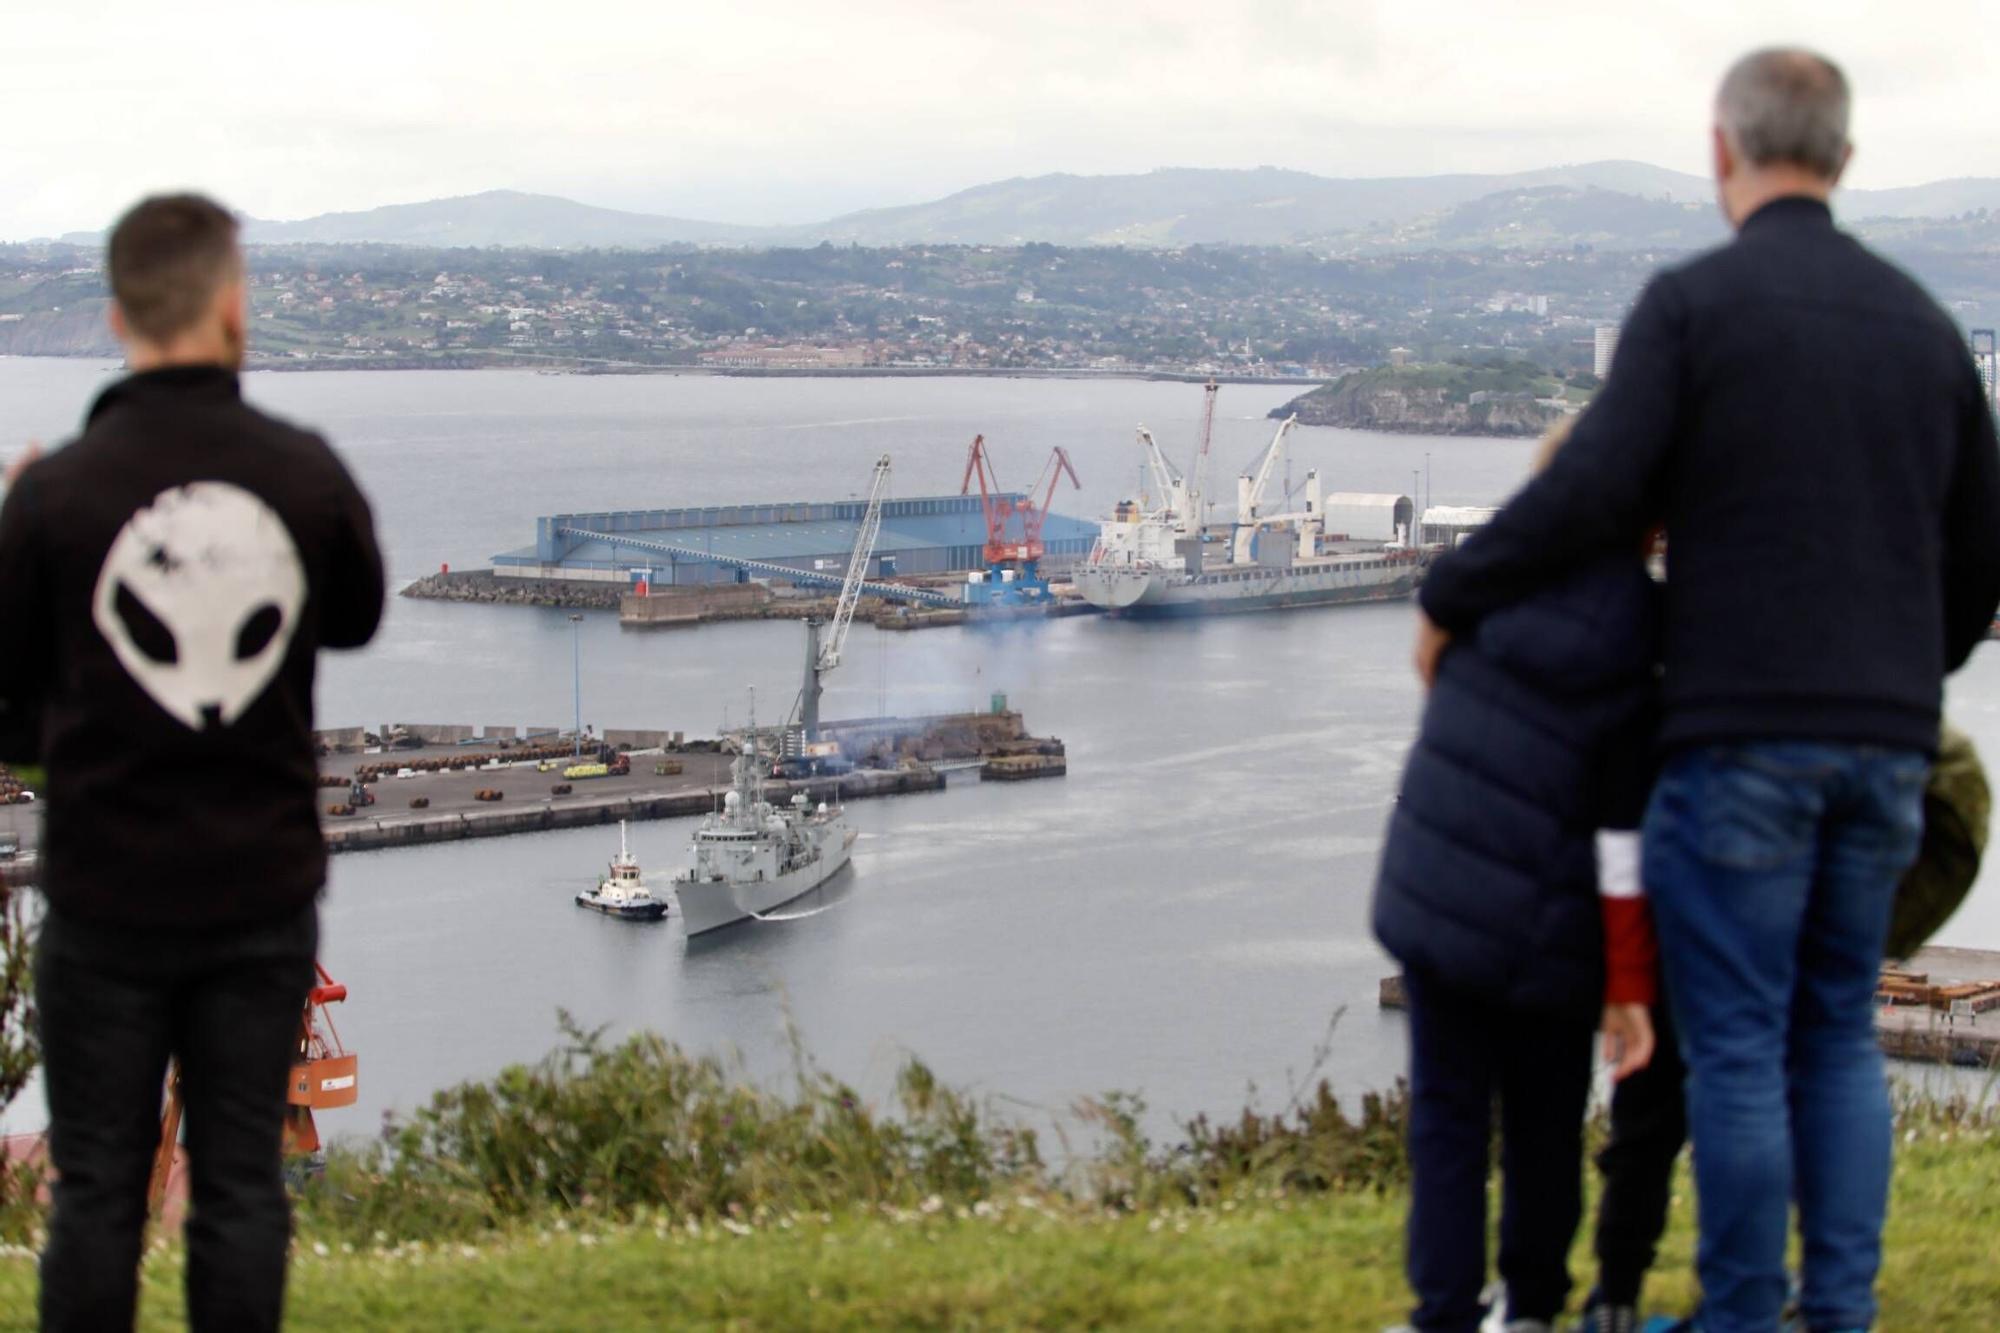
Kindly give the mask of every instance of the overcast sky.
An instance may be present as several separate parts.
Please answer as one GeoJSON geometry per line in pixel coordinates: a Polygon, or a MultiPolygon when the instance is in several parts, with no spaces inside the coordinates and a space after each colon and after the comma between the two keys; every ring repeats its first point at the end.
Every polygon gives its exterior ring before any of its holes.
{"type": "Polygon", "coordinates": [[[2000,137],[1989,126],[2000,78],[2000,11],[1971,3],[1742,0],[1691,19],[1680,5],[1592,0],[1206,0],[1058,0],[731,0],[550,3],[290,0],[257,3],[6,0],[0,50],[0,239],[102,227],[139,192],[200,186],[254,217],[287,218],[508,187],[554,193],[606,206],[744,223],[804,222],[867,206],[917,202],[990,180],[1049,172],[1114,173],[1170,166],[1280,166],[1339,176],[1510,170],[1614,157],[1703,172],[1708,101],[1721,68],[1744,48],[1776,41],[1808,41],[1844,62],[1857,89],[1855,186],[1877,187],[2000,172],[2000,137]]]}

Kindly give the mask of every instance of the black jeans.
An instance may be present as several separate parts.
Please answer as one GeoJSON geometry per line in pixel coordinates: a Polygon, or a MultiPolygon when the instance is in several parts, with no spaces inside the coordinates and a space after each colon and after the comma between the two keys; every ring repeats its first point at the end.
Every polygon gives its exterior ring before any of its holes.
{"type": "Polygon", "coordinates": [[[169,1055],[180,1063],[192,1197],[186,1227],[188,1319],[196,1330],[277,1329],[281,1316],[291,1223],[280,1158],[286,1087],[317,946],[317,910],[312,907],[275,922],[214,932],[149,931],[103,925],[49,912],[42,923],[37,960],[37,997],[50,1121],[50,1155],[57,1173],[48,1241],[41,1262],[41,1320],[44,1330],[123,1329],[133,1325],[149,1173],[160,1137],[162,1092],[169,1055]]]}
{"type": "Polygon", "coordinates": [[[1425,1333],[1473,1333],[1481,1318],[1480,1294],[1486,1278],[1486,1208],[1494,1100],[1500,1103],[1502,1186],[1499,1271],[1508,1288],[1509,1318],[1552,1319],[1564,1306],[1571,1286],[1566,1257],[1582,1213],[1582,1126],[1591,1077],[1594,1025],[1587,1017],[1529,1015],[1454,991],[1445,982],[1412,970],[1406,976],[1412,1043],[1412,1099],[1410,1135],[1413,1187],[1408,1229],[1407,1273],[1418,1302],[1411,1323],[1425,1333]]]}
{"type": "Polygon", "coordinates": [[[1657,1041],[1650,1065],[1620,1082],[1612,1095],[1610,1140],[1595,1159],[1604,1181],[1594,1241],[1599,1268],[1598,1299],[1608,1305],[1638,1305],[1644,1277],[1656,1258],[1657,1244],[1666,1227],[1674,1166],[1687,1137],[1684,1068],[1668,1005],[1662,1002],[1651,1009],[1657,1041]]]}

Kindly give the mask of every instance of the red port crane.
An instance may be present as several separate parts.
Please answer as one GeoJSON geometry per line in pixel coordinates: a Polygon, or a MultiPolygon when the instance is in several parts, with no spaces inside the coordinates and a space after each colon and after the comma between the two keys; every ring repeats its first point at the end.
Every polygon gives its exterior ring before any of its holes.
{"type": "Polygon", "coordinates": [[[960,494],[969,495],[976,477],[987,529],[984,558],[989,567],[1021,566],[1030,578],[1044,551],[1042,533],[1058,483],[1066,474],[1076,490],[1082,487],[1065,449],[1056,445],[1033,487],[1021,495],[1002,493],[991,457],[980,434],[971,444],[960,494]],[[1038,505],[1036,493],[1042,494],[1038,505]]]}

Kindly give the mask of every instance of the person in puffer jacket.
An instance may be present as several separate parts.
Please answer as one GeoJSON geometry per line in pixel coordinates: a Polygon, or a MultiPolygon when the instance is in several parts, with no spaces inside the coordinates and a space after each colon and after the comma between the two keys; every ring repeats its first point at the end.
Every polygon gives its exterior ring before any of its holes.
{"type": "MultiPolygon", "coordinates": [[[[1473,1333],[1485,1315],[1487,1186],[1494,1103],[1499,1101],[1502,1183],[1499,1270],[1504,1292],[1499,1322],[1522,1333],[1551,1326],[1570,1294],[1567,1254],[1582,1211],[1582,1126],[1591,1078],[1593,1033],[1605,1008],[1604,930],[1598,876],[1600,836],[1610,849],[1638,827],[1652,782],[1658,658],[1656,593],[1639,550],[1586,565],[1533,597],[1490,615],[1443,654],[1388,829],[1373,905],[1374,933],[1404,969],[1411,1033],[1410,1152],[1413,1176],[1406,1273],[1418,1301],[1411,1323],[1427,1333],[1473,1333]]],[[[1562,441],[1557,434],[1544,444],[1543,462],[1562,441]]]]}

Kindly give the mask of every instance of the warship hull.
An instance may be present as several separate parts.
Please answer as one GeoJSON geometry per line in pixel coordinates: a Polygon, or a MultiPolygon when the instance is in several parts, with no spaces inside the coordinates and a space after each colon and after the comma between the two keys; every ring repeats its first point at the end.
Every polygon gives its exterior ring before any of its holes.
{"type": "Polygon", "coordinates": [[[829,881],[848,865],[855,832],[833,824],[817,856],[798,869],[759,879],[697,878],[683,877],[674,884],[687,936],[692,937],[771,915],[829,881]]]}

